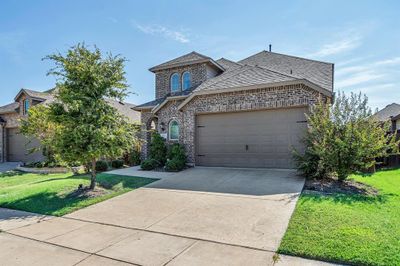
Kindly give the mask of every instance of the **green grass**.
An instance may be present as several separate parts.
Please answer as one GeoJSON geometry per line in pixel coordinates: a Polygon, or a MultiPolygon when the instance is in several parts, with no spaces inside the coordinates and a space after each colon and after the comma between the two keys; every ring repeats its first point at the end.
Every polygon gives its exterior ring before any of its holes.
{"type": "Polygon", "coordinates": [[[312,194],[302,194],[298,202],[278,252],[281,253],[358,265],[400,265],[400,169],[381,171],[369,176],[353,175],[352,179],[371,185],[379,190],[379,196],[341,195],[324,196],[312,194]]]}
{"type": "Polygon", "coordinates": [[[86,175],[60,174],[33,174],[14,171],[0,174],[0,207],[15,209],[50,215],[61,216],[79,209],[105,200],[146,185],[156,180],[148,178],[124,176],[108,174],[104,173],[97,176],[97,183],[98,187],[104,190],[104,194],[97,197],[76,196],[73,193],[77,188],[79,184],[88,185],[91,179],[86,175]]]}

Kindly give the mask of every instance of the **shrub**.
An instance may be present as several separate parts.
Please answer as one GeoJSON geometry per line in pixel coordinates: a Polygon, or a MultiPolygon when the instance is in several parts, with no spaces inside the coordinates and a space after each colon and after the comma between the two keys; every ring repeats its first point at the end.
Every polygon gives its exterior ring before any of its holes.
{"type": "Polygon", "coordinates": [[[181,160],[174,158],[175,159],[171,159],[167,160],[165,167],[166,170],[169,171],[175,172],[183,170],[185,166],[185,162],[181,160]]]}
{"type": "Polygon", "coordinates": [[[143,161],[142,161],[141,165],[141,169],[144,170],[152,170],[158,166],[158,162],[156,160],[152,159],[147,159],[143,161]]]}
{"type": "Polygon", "coordinates": [[[167,148],[164,140],[159,133],[155,132],[156,133],[153,133],[149,151],[149,157],[157,162],[157,166],[161,167],[165,165],[167,157],[167,148]]]}
{"type": "Polygon", "coordinates": [[[141,160],[140,151],[136,150],[133,150],[129,155],[129,164],[133,166],[139,165],[141,162],[141,160]]]}
{"type": "Polygon", "coordinates": [[[186,156],[185,151],[183,146],[179,144],[174,144],[169,147],[167,157],[168,155],[168,159],[164,168],[168,171],[179,171],[183,170],[186,164],[186,156]]]}
{"type": "Polygon", "coordinates": [[[305,177],[320,178],[328,176],[335,176],[340,180],[344,180],[352,173],[373,167],[376,163],[375,158],[380,157],[386,157],[392,153],[398,153],[398,142],[396,142],[394,134],[388,134],[390,125],[389,123],[382,124],[373,117],[370,109],[367,104],[367,96],[352,94],[348,99],[343,93],[339,93],[333,106],[321,101],[312,108],[311,112],[307,117],[309,124],[307,133],[303,141],[306,145],[305,153],[301,154],[295,151],[295,159],[299,170],[305,177]]]}
{"type": "Polygon", "coordinates": [[[100,172],[107,171],[108,169],[108,165],[107,161],[101,160],[100,160],[96,162],[96,171],[100,172]]]}
{"type": "Polygon", "coordinates": [[[111,166],[114,168],[118,168],[116,169],[121,168],[124,166],[124,161],[122,160],[113,160],[111,164],[111,166]]]}

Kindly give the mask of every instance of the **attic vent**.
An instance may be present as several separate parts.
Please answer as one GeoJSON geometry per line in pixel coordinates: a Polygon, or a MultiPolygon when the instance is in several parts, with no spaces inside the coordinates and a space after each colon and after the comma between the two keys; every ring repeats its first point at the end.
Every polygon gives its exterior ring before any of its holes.
{"type": "Polygon", "coordinates": [[[290,74],[293,74],[293,72],[291,68],[290,70],[290,74]]]}

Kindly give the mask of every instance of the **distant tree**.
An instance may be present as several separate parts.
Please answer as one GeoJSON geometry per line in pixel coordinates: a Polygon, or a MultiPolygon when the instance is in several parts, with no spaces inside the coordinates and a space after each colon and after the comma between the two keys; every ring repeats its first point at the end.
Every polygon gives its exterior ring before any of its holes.
{"type": "Polygon", "coordinates": [[[295,157],[299,170],[304,175],[311,178],[322,178],[329,175],[336,175],[339,180],[344,180],[352,173],[370,168],[375,166],[377,157],[386,157],[393,153],[397,153],[399,144],[395,139],[395,135],[389,133],[390,123],[382,124],[373,117],[371,110],[368,106],[368,98],[364,95],[352,93],[349,98],[343,93],[339,93],[336,98],[335,102],[332,106],[321,101],[312,108],[311,112],[307,117],[309,125],[306,136],[303,140],[306,146],[305,153],[301,154],[295,150],[295,157]]]}
{"type": "Polygon", "coordinates": [[[126,60],[122,57],[109,54],[103,57],[101,51],[96,47],[92,50],[83,44],[79,44],[69,49],[65,56],[59,53],[48,56],[44,58],[55,62],[55,67],[49,71],[47,75],[53,75],[57,77],[56,94],[56,100],[47,106],[33,107],[29,113],[29,118],[24,122],[23,132],[38,137],[43,142],[50,146],[53,152],[63,160],[67,162],[79,162],[83,164],[90,164],[91,176],[90,189],[94,189],[96,182],[96,161],[102,158],[113,158],[120,157],[137,144],[138,140],[137,133],[138,127],[131,123],[114,108],[107,103],[106,98],[122,100],[127,96],[127,90],[128,86],[125,79],[124,64],[126,60]],[[49,130],[54,126],[55,130],[49,130]]]}

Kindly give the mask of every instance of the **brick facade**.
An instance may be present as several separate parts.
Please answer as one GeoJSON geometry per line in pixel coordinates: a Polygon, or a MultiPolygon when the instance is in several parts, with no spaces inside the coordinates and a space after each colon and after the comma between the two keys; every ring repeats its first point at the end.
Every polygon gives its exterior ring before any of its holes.
{"type": "MultiPolygon", "coordinates": [[[[290,107],[308,106],[317,102],[319,98],[326,100],[326,96],[324,96],[312,89],[302,84],[292,85],[268,88],[203,95],[197,96],[193,99],[179,111],[177,109],[182,100],[170,101],[155,114],[158,119],[158,131],[161,133],[168,133],[168,125],[171,120],[175,119],[179,122],[180,128],[180,138],[179,142],[183,144],[187,152],[188,162],[194,165],[195,159],[195,123],[197,114],[208,113],[235,112],[239,111],[260,110],[290,107]],[[160,128],[164,123],[165,131],[160,128]]],[[[142,123],[146,124],[152,116],[150,112],[142,114],[142,123]]],[[[146,144],[143,149],[147,151],[146,144]]],[[[145,158],[148,153],[144,153],[145,158]]]]}
{"type": "Polygon", "coordinates": [[[155,83],[156,87],[155,94],[156,99],[162,98],[170,94],[170,79],[171,75],[175,73],[179,73],[182,79],[182,75],[185,71],[189,71],[191,74],[191,83],[192,87],[197,86],[203,82],[207,79],[207,66],[206,62],[201,64],[196,64],[182,67],[178,67],[159,71],[155,73],[155,83]]]}

